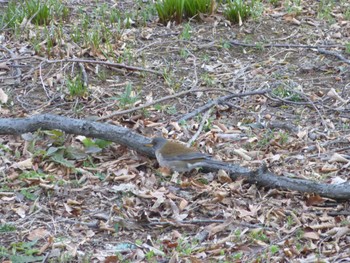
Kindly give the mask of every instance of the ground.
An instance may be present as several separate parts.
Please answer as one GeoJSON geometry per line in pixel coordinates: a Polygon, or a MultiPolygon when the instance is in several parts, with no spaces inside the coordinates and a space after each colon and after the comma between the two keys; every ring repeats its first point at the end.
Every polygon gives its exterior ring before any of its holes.
{"type": "MultiPolygon", "coordinates": [[[[2,118],[16,118],[48,113],[84,119],[106,118],[101,121],[123,126],[149,137],[157,136],[187,142],[199,131],[192,146],[219,159],[256,170],[265,161],[269,170],[278,175],[300,178],[333,184],[347,181],[349,170],[349,94],[350,4],[345,1],[266,1],[258,4],[255,15],[238,25],[224,19],[222,5],[211,15],[177,24],[160,25],[152,1],[68,1],[61,2],[68,10],[65,16],[53,18],[49,26],[35,25],[32,19],[15,30],[4,24],[0,33],[0,111],[2,118]],[[184,121],[178,121],[210,101],[233,93],[241,95],[222,102],[184,121]],[[106,60],[123,65],[116,67],[99,63],[106,60]],[[87,63],[78,59],[93,60],[98,63],[87,63]],[[169,95],[174,97],[151,104],[169,95]],[[255,93],[262,90],[269,90],[262,94],[255,93]],[[128,109],[128,113],[114,114],[128,109]],[[136,109],[148,103],[148,107],[136,109]]],[[[225,172],[205,173],[201,170],[183,174],[172,173],[158,167],[156,161],[118,144],[52,131],[39,131],[21,136],[5,135],[0,136],[0,258],[4,262],[337,262],[349,260],[349,202],[285,189],[273,189],[245,183],[243,179],[232,181],[225,172]]],[[[6,12],[9,3],[0,3],[0,12],[6,12]]]]}

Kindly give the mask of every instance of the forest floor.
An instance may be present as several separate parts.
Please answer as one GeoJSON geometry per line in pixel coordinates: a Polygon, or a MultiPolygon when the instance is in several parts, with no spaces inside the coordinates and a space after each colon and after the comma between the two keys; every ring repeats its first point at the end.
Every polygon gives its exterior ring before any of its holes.
{"type": "MultiPolygon", "coordinates": [[[[0,32],[0,117],[15,118],[48,113],[84,119],[106,117],[103,121],[127,127],[147,137],[159,136],[185,142],[189,141],[199,128],[200,132],[193,146],[222,160],[256,170],[265,161],[269,170],[278,175],[305,179],[332,184],[348,181],[350,158],[349,136],[350,126],[350,3],[346,1],[265,1],[257,5],[255,14],[240,25],[230,23],[223,17],[221,5],[214,14],[182,23],[159,24],[152,1],[80,1],[68,0],[61,2],[68,8],[64,18],[53,19],[48,26],[37,26],[29,18],[14,30],[5,24],[0,32]],[[233,93],[243,95],[225,101],[184,121],[180,119],[210,101],[233,93]],[[101,63],[107,61],[121,64],[115,68],[101,63]],[[152,102],[170,95],[175,97],[156,103],[152,102]],[[132,110],[147,103],[153,104],[138,110],[132,110]],[[260,90],[268,90],[263,94],[251,94],[260,90]],[[95,61],[89,63],[78,59],[95,61]]],[[[246,183],[242,180],[232,181],[224,172],[204,173],[199,170],[186,174],[177,174],[158,168],[156,161],[118,144],[52,131],[41,130],[20,136],[7,135],[0,138],[0,261],[7,262],[350,262],[350,215],[349,202],[283,189],[269,189],[246,183]]],[[[0,1],[0,16],[5,14],[10,3],[0,1]]]]}

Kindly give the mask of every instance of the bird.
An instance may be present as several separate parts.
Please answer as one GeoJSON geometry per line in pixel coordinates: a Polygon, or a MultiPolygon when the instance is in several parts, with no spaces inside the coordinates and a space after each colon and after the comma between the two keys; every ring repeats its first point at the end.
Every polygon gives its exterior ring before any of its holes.
{"type": "Polygon", "coordinates": [[[195,149],[187,147],[180,143],[167,140],[162,137],[154,137],[150,143],[144,146],[153,147],[158,162],[161,167],[166,167],[171,169],[177,172],[186,172],[199,167],[204,166],[209,163],[214,163],[219,162],[212,159],[211,155],[199,152],[195,149]]]}

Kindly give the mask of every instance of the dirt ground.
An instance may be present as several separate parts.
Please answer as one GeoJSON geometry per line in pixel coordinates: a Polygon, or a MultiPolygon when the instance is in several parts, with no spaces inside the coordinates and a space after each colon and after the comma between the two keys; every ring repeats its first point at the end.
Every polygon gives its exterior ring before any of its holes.
{"type": "MultiPolygon", "coordinates": [[[[187,142],[200,130],[193,146],[219,159],[253,169],[265,162],[271,172],[282,177],[300,178],[331,184],[347,182],[349,173],[350,20],[350,4],[345,1],[268,1],[260,3],[256,14],[240,25],[231,23],[224,18],[221,5],[213,15],[177,24],[160,25],[152,1],[67,1],[61,2],[70,9],[68,17],[51,21],[50,26],[37,26],[29,22],[17,33],[5,26],[0,33],[0,118],[16,118],[48,113],[82,119],[106,118],[102,121],[126,127],[148,137],[157,136],[187,142]],[[209,102],[232,93],[245,95],[226,100],[184,121],[179,120],[209,102]],[[89,86],[82,96],[75,96],[69,87],[79,75],[89,86]],[[107,61],[134,67],[112,67],[98,62],[107,61]],[[112,12],[118,13],[120,19],[112,23],[112,12]],[[157,103],[152,102],[170,95],[174,97],[157,103]],[[250,94],[260,90],[269,90],[263,94],[250,94]],[[153,105],[136,110],[147,102],[153,105]],[[123,114],[112,114],[124,110],[131,110],[123,114]],[[97,61],[88,63],[79,59],[97,61]]],[[[350,217],[349,202],[301,192],[263,187],[245,183],[243,179],[232,181],[225,172],[205,173],[200,170],[184,174],[177,174],[158,167],[156,161],[120,145],[53,131],[41,131],[16,137],[10,134],[0,136],[0,259],[4,262],[350,262],[350,217]]],[[[0,16],[9,3],[0,3],[0,16]]]]}

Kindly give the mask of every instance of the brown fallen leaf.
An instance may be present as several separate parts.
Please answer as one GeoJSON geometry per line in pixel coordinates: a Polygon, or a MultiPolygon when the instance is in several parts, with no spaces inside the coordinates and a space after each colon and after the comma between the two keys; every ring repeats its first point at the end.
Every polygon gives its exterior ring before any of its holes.
{"type": "Polygon", "coordinates": [[[29,233],[29,236],[28,234],[27,239],[31,241],[36,240],[42,239],[47,237],[50,233],[45,228],[41,227],[36,229],[35,229],[29,233]]]}

